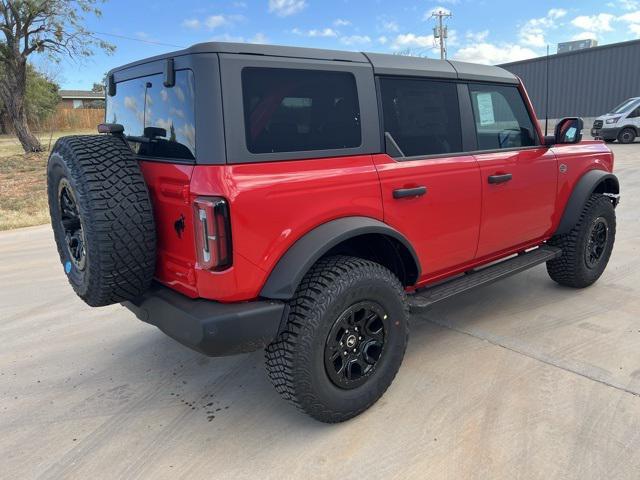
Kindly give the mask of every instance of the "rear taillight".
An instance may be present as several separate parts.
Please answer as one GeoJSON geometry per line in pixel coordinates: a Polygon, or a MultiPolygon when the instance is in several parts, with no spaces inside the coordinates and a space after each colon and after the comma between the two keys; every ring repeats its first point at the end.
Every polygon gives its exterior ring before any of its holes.
{"type": "Polygon", "coordinates": [[[203,269],[214,270],[222,270],[232,265],[232,259],[230,221],[228,204],[225,199],[217,197],[197,197],[194,202],[194,220],[198,267],[203,269]]]}

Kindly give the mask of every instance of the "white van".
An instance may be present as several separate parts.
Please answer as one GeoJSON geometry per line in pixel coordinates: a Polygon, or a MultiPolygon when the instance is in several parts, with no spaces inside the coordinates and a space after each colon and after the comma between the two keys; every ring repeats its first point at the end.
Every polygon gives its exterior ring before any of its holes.
{"type": "Polygon", "coordinates": [[[640,133],[640,97],[634,97],[626,100],[616,107],[611,112],[601,116],[596,119],[591,130],[591,135],[595,138],[600,138],[608,143],[617,140],[621,143],[632,143],[640,133]]]}

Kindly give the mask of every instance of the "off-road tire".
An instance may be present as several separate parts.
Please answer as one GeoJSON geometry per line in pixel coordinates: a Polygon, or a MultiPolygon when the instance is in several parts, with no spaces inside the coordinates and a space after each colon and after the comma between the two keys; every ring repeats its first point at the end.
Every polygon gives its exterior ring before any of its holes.
{"type": "Polygon", "coordinates": [[[553,237],[548,244],[562,248],[562,255],[556,259],[547,262],[547,271],[553,280],[562,285],[575,288],[584,288],[593,284],[602,274],[609,260],[615,240],[616,228],[616,219],[614,207],[610,199],[600,194],[593,194],[586,203],[578,221],[571,231],[566,234],[553,237]],[[591,232],[595,224],[601,218],[607,222],[607,238],[605,248],[596,264],[589,268],[585,256],[591,232]]]}
{"type": "Polygon", "coordinates": [[[289,305],[288,318],[276,340],[266,348],[266,366],[269,377],[278,392],[301,411],[322,422],[329,423],[342,422],[358,415],[375,403],[384,393],[392,382],[402,362],[407,344],[409,312],[403,287],[395,275],[382,265],[363,259],[345,256],[335,256],[322,259],[306,274],[289,305]],[[333,322],[347,309],[361,301],[375,301],[388,313],[390,329],[379,363],[363,384],[351,389],[340,388],[330,379],[324,363],[326,342],[333,322]]]}
{"type": "Polygon", "coordinates": [[[617,138],[619,143],[625,144],[629,144],[634,142],[636,136],[636,132],[631,128],[623,128],[619,133],[617,138]]]}
{"type": "Polygon", "coordinates": [[[56,142],[48,161],[47,172],[48,197],[51,220],[59,255],[69,281],[78,296],[91,306],[103,306],[135,298],[149,288],[155,269],[156,245],[155,224],[148,190],[138,164],[131,151],[122,139],[109,135],[64,136],[56,142]],[[62,189],[75,200],[76,212],[79,217],[84,247],[81,265],[71,251],[68,242],[68,232],[63,225],[62,201],[60,197],[62,189]]]}

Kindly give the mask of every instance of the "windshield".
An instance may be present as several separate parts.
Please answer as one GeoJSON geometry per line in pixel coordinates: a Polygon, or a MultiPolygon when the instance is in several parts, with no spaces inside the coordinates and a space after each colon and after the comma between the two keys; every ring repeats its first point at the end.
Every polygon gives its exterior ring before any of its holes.
{"type": "Polygon", "coordinates": [[[628,99],[626,100],[615,108],[610,112],[608,113],[615,114],[619,114],[624,113],[630,110],[638,101],[639,100],[634,98],[632,99],[628,99]]]}
{"type": "Polygon", "coordinates": [[[164,75],[159,74],[142,77],[117,83],[116,96],[107,96],[107,109],[106,118],[108,122],[121,124],[133,150],[139,155],[164,158],[195,159],[195,149],[194,79],[191,70],[180,70],[175,72],[175,86],[166,88],[163,84],[164,75]]]}

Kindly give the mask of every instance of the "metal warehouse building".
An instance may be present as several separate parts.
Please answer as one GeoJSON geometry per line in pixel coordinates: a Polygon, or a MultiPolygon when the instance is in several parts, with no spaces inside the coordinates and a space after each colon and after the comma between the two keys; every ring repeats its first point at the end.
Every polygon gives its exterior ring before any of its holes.
{"type": "MultiPolygon", "coordinates": [[[[555,119],[570,116],[577,116],[591,118],[604,114],[629,97],[640,96],[640,40],[600,46],[571,52],[552,55],[548,57],[549,85],[549,119],[555,119]]],[[[525,85],[540,119],[546,116],[546,88],[547,56],[533,59],[499,65],[520,77],[525,85]]]]}

